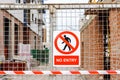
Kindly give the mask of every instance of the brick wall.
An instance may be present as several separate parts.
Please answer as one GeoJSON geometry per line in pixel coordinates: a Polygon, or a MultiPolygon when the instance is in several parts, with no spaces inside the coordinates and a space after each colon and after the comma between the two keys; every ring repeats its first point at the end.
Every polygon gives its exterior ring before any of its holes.
{"type": "Polygon", "coordinates": [[[81,33],[81,40],[82,44],[81,42],[82,46],[83,46],[81,52],[82,50],[81,55],[85,55],[83,56],[82,57],[82,61],[81,61],[83,65],[83,69],[84,68],[88,70],[93,70],[97,69],[95,70],[101,70],[99,69],[103,70],[103,43],[102,32],[102,28],[99,24],[98,17],[97,15],[92,21],[81,33]]]}
{"type": "Polygon", "coordinates": [[[9,35],[10,33],[9,38],[9,43],[11,43],[7,46],[11,46],[9,48],[9,53],[7,51],[7,55],[8,53],[9,55],[9,59],[10,58],[14,56],[14,54],[17,54],[13,51],[19,48],[15,48],[15,40],[16,42],[15,36],[15,32],[14,34],[15,30],[14,31],[15,27],[15,24],[18,25],[18,43],[22,43],[23,41],[23,26],[22,22],[21,22],[16,18],[8,12],[5,10],[0,10],[1,17],[0,15],[1,19],[1,23],[0,21],[1,26],[1,30],[0,33],[1,31],[0,35],[1,34],[0,38],[1,37],[0,39],[1,43],[2,44],[3,44],[1,49],[0,50],[0,51],[4,51],[3,54],[6,53],[5,49],[4,48],[4,41],[5,41],[4,38],[5,35],[4,34],[5,30],[4,32],[4,24],[7,24],[4,22],[4,18],[6,18],[11,21],[10,22],[9,28],[10,30],[8,31],[10,31],[9,35]]]}
{"type": "MultiPolygon", "coordinates": [[[[95,70],[104,70],[104,61],[103,63],[104,59],[103,57],[104,51],[103,53],[104,48],[103,43],[103,37],[102,37],[103,32],[102,25],[101,26],[99,22],[101,22],[98,17],[99,16],[96,16],[81,33],[81,61],[82,62],[81,65],[82,68],[89,70],[93,69],[93,70],[97,69],[95,70]]],[[[120,9],[110,9],[109,12],[109,19],[110,35],[110,46],[111,44],[110,51],[110,69],[113,70],[119,70],[120,68],[120,57],[119,59],[120,53],[120,9]]],[[[110,80],[116,80],[114,79],[120,80],[120,77],[117,75],[111,75],[111,76],[110,80]]]]}
{"type": "Polygon", "coordinates": [[[22,21],[21,23],[17,18],[16,18],[12,15],[6,11],[4,10],[0,10],[0,20],[1,18],[0,23],[1,27],[0,28],[0,60],[2,56],[4,57],[6,53],[7,55],[8,56],[9,53],[9,55],[9,59],[10,58],[16,54],[17,56],[17,52],[14,51],[18,49],[16,46],[20,43],[30,44],[31,45],[31,49],[35,49],[34,46],[35,46],[34,41],[34,36],[36,36],[36,49],[39,49],[40,47],[40,36],[34,32],[29,28],[25,26],[24,28],[22,21]],[[9,49],[10,51],[9,52],[8,54],[8,52],[9,51],[5,52],[7,51],[5,50],[8,50],[8,48],[6,49],[4,44],[4,40],[5,42],[4,38],[5,36],[4,34],[5,30],[4,32],[4,27],[5,21],[4,23],[4,18],[8,18],[6,19],[10,20],[10,26],[9,24],[10,31],[9,29],[10,33],[9,38],[10,44],[7,45],[10,46],[9,49]],[[15,27],[15,23],[18,27],[18,35],[15,35],[14,31],[15,27]],[[15,47],[16,36],[18,39],[17,38],[18,42],[18,43],[15,47]]]}
{"type": "MultiPolygon", "coordinates": [[[[110,39],[111,47],[111,51],[110,55],[111,61],[110,59],[111,70],[116,70],[120,69],[120,9],[112,9],[110,10],[109,19],[110,33],[110,39]]],[[[116,80],[114,79],[119,80],[120,80],[120,77],[117,75],[112,75],[111,78],[111,80],[116,80]]]]}
{"type": "MultiPolygon", "coordinates": [[[[81,36],[81,60],[82,64],[81,62],[81,67],[86,70],[103,70],[104,68],[104,61],[103,63],[104,57],[103,58],[104,54],[103,49],[104,49],[103,44],[102,26],[100,25],[99,24],[99,18],[97,15],[88,25],[83,31],[82,29],[81,36]]],[[[97,78],[93,77],[95,78],[91,80],[94,80],[98,79],[98,77],[100,76],[95,77],[97,78]]]]}

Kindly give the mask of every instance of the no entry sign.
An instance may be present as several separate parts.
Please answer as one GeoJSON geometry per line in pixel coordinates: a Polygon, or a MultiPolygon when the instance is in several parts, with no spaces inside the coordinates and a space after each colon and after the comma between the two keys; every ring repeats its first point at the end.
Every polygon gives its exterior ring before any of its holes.
{"type": "Polygon", "coordinates": [[[53,34],[53,66],[60,67],[78,67],[80,64],[80,41],[79,43],[80,39],[80,35],[79,31],[54,31],[53,34]]]}

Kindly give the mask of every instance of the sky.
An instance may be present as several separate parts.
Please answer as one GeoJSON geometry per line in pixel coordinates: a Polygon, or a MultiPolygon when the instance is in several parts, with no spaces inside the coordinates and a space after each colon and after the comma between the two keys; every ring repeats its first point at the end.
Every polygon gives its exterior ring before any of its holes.
{"type": "MultiPolygon", "coordinates": [[[[55,16],[57,17],[56,20],[57,26],[59,30],[63,29],[67,29],[78,30],[79,25],[80,23],[79,22],[80,18],[84,17],[80,15],[83,14],[82,10],[74,10],[70,9],[72,10],[66,10],[56,11],[57,15],[55,16]]],[[[88,3],[89,0],[44,0],[45,5],[46,4],[49,4],[52,3],[50,4],[55,3],[57,4],[62,3],[88,3]]]]}
{"type": "MultiPolygon", "coordinates": [[[[56,24],[57,30],[76,30],[74,31],[79,30],[80,24],[79,20],[81,20],[79,19],[83,17],[83,12],[84,14],[83,10],[74,10],[70,9],[72,10],[60,10],[56,11],[56,24]]],[[[54,4],[65,3],[88,3],[88,0],[44,0],[44,4],[49,4],[56,3],[54,4]]],[[[48,21],[46,26],[49,32],[50,27],[48,26],[50,26],[49,19],[47,16],[50,16],[48,14],[50,13],[47,13],[45,14],[46,18],[45,17],[46,21],[48,21]]],[[[47,36],[49,37],[50,35],[48,32],[47,36]]],[[[48,40],[47,40],[48,42],[50,41],[48,40]]],[[[48,37],[47,39],[49,39],[48,37]]]]}

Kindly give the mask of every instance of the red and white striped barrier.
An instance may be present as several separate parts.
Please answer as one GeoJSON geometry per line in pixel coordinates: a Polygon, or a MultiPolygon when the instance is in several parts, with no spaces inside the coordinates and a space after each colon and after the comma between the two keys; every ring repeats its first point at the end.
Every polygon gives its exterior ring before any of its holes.
{"type": "Polygon", "coordinates": [[[81,70],[79,71],[0,71],[0,75],[6,75],[4,74],[11,75],[92,75],[105,74],[120,74],[120,70],[91,70],[89,71],[85,70],[81,70]]]}

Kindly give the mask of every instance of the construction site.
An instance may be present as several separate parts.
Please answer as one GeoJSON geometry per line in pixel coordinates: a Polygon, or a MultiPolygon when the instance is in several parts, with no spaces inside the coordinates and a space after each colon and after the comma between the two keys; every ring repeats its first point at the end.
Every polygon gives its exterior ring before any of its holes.
{"type": "Polygon", "coordinates": [[[52,2],[49,0],[48,1],[40,0],[0,0],[0,40],[0,80],[120,80],[120,60],[119,54],[120,44],[120,32],[119,34],[120,28],[120,0],[86,0],[86,2],[79,0],[73,1],[66,3],[64,1],[60,3],[52,2]]]}

